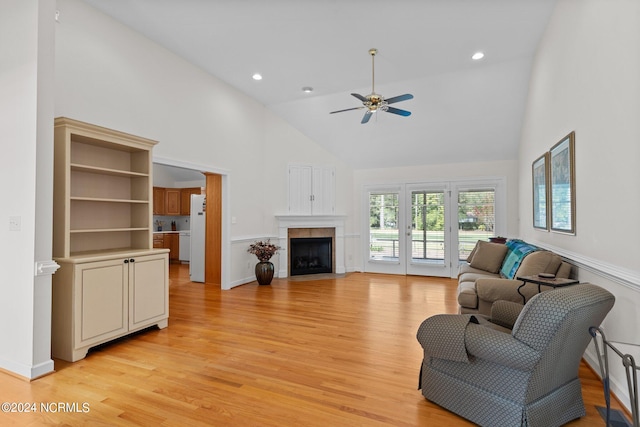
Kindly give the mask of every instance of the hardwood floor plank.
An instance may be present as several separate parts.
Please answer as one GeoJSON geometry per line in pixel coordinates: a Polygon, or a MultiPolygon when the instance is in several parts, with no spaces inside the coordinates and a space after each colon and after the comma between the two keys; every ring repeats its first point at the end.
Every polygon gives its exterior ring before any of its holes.
{"type": "MultiPolygon", "coordinates": [[[[415,337],[419,323],[433,314],[457,312],[456,281],[448,279],[354,273],[337,278],[294,280],[274,279],[271,286],[245,285],[226,291],[188,280],[188,266],[176,264],[170,266],[170,326],[164,330],[151,329],[103,346],[90,352],[86,359],[73,363],[55,360],[55,373],[29,383],[6,374],[0,374],[0,386],[4,401],[26,403],[75,402],[89,405],[89,412],[70,412],[0,413],[0,425],[219,426],[440,426],[456,427],[474,425],[425,400],[417,389],[422,350],[415,337]]],[[[584,363],[580,370],[588,416],[568,424],[582,427],[604,425],[594,405],[604,406],[601,382],[584,363]]]]}

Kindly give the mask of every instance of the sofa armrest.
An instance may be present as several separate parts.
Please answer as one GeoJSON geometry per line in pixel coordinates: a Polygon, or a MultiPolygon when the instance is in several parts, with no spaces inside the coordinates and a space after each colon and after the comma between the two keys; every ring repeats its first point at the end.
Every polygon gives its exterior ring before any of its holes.
{"type": "Polygon", "coordinates": [[[501,365],[507,366],[519,370],[528,371],[532,369],[538,361],[541,353],[509,334],[502,332],[480,325],[470,323],[467,327],[465,334],[465,344],[469,355],[501,365]]]}
{"type": "MultiPolygon", "coordinates": [[[[521,280],[516,280],[497,278],[480,278],[476,280],[476,292],[479,299],[492,302],[500,300],[504,300],[514,302],[523,303],[523,297],[518,293],[518,289],[523,283],[521,280]]],[[[537,287],[531,286],[525,286],[520,290],[527,298],[527,300],[537,292],[537,287]]]]}

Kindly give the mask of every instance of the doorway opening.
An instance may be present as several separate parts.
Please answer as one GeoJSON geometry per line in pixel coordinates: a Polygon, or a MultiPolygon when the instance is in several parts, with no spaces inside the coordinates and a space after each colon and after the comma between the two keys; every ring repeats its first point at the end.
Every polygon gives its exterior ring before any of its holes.
{"type": "MultiPolygon", "coordinates": [[[[184,175],[192,178],[196,181],[182,181],[195,187],[197,183],[202,182],[210,201],[207,205],[207,224],[216,223],[215,227],[209,226],[206,232],[207,236],[205,251],[205,284],[219,284],[223,290],[232,288],[230,276],[230,229],[228,172],[209,165],[198,164],[153,156],[154,170],[159,167],[179,168],[184,175]],[[209,239],[212,233],[214,239],[209,239]]],[[[156,177],[154,173],[154,186],[156,186],[156,177]]],[[[159,180],[158,184],[164,182],[159,180]]]]}

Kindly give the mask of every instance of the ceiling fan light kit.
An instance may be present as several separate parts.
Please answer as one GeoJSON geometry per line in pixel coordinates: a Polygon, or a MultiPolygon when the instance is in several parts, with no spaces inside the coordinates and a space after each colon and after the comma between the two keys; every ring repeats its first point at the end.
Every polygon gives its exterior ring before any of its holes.
{"type": "Polygon", "coordinates": [[[368,51],[372,58],[372,89],[370,94],[365,96],[355,93],[350,94],[362,102],[363,106],[339,110],[330,112],[332,114],[347,111],[362,109],[367,109],[361,121],[362,125],[368,122],[372,114],[378,111],[387,112],[405,117],[411,115],[409,111],[391,107],[388,105],[398,102],[413,99],[413,95],[409,94],[401,95],[386,99],[381,95],[375,93],[375,56],[378,51],[374,47],[368,51]]]}

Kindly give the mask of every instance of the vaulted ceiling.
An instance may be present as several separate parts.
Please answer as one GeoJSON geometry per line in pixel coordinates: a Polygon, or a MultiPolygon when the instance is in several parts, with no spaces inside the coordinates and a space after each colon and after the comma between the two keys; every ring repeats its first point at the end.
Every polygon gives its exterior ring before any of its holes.
{"type": "Polygon", "coordinates": [[[93,6],[132,28],[260,102],[310,138],[356,168],[368,168],[516,159],[532,62],[539,41],[557,0],[127,0],[84,0],[93,6]],[[366,124],[360,124],[364,109],[333,114],[329,112],[363,105],[349,93],[370,94],[372,89],[371,48],[379,49],[375,59],[375,92],[387,98],[407,93],[414,94],[414,99],[393,105],[413,112],[409,117],[379,112],[366,124]],[[486,55],[476,62],[470,57],[479,50],[486,55]],[[264,77],[259,81],[251,79],[255,72],[264,77]],[[301,90],[307,86],[314,88],[310,94],[301,90]]]}

